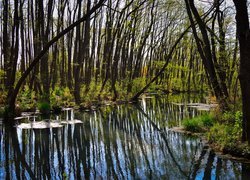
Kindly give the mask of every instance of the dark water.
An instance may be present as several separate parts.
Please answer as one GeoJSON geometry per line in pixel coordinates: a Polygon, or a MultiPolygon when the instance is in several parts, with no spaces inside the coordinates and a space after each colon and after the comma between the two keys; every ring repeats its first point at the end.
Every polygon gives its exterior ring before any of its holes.
{"type": "MultiPolygon", "coordinates": [[[[250,170],[249,165],[242,163],[221,158],[216,155],[209,149],[204,148],[198,138],[185,135],[170,131],[168,127],[175,126],[181,123],[182,118],[195,116],[202,113],[193,108],[171,103],[192,102],[200,102],[205,101],[196,96],[192,97],[182,96],[165,97],[145,99],[137,105],[122,105],[113,107],[109,106],[103,107],[96,111],[88,112],[74,113],[74,118],[82,120],[83,124],[67,124],[60,128],[36,129],[30,129],[10,128],[0,125],[0,179],[115,179],[250,179],[250,170]]],[[[65,111],[58,117],[52,116],[51,119],[71,119],[73,111],[65,111]]]]}

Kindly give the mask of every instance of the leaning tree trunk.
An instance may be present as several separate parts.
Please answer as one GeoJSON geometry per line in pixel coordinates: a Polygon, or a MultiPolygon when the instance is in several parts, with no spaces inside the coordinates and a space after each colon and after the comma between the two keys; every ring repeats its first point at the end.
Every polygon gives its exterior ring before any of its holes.
{"type": "Polygon", "coordinates": [[[45,55],[51,46],[55,43],[62,37],[77,26],[83,22],[90,16],[98,9],[101,7],[106,0],[100,0],[90,11],[81,18],[76,21],[63,30],[54,37],[45,45],[43,50],[38,53],[38,54],[30,64],[29,66],[22,75],[20,79],[18,81],[15,87],[8,103],[8,109],[6,109],[8,113],[8,114],[5,115],[8,117],[12,117],[14,116],[15,108],[15,104],[18,93],[23,83],[26,79],[27,77],[36,65],[40,62],[41,58],[45,55]]]}

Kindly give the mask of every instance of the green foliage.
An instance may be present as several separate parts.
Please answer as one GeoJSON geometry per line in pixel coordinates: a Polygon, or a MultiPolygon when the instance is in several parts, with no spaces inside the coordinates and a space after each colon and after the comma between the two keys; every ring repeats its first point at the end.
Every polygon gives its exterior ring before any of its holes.
{"type": "Polygon", "coordinates": [[[132,93],[134,94],[141,90],[146,84],[146,78],[142,77],[140,78],[136,78],[133,80],[132,87],[132,93]]]}
{"type": "Polygon", "coordinates": [[[169,122],[168,120],[166,125],[164,122],[163,126],[164,125],[163,127],[167,126],[171,128],[174,127],[178,126],[180,124],[178,122],[173,120],[169,120],[169,122]]]}
{"type": "Polygon", "coordinates": [[[236,124],[241,127],[242,119],[242,112],[240,111],[227,111],[223,113],[217,112],[216,114],[216,118],[220,123],[224,123],[229,125],[233,125],[236,124]]]}
{"type": "Polygon", "coordinates": [[[63,89],[62,95],[62,99],[64,103],[64,105],[68,106],[66,105],[72,105],[75,103],[72,104],[73,100],[74,102],[74,97],[70,91],[71,90],[67,87],[63,89]]]}
{"type": "MultiPolygon", "coordinates": [[[[205,74],[203,69],[198,69],[198,70],[194,72],[193,69],[189,69],[189,65],[188,67],[185,61],[185,65],[180,62],[174,61],[176,62],[170,62],[166,68],[163,75],[162,74],[161,84],[164,84],[166,87],[163,89],[171,92],[173,90],[185,92],[183,91],[204,91],[209,90],[209,88],[204,80],[205,74]],[[203,83],[198,83],[202,81],[203,83]]],[[[155,62],[154,60],[153,68],[155,72],[162,68],[165,63],[165,61],[157,60],[155,62]]]]}
{"type": "Polygon", "coordinates": [[[30,89],[27,85],[25,86],[24,87],[23,91],[20,92],[17,100],[17,104],[18,104],[21,110],[34,110],[37,105],[36,103],[36,99],[35,92],[31,90],[30,89]]]}
{"type": "Polygon", "coordinates": [[[222,124],[216,123],[210,130],[207,134],[207,137],[209,141],[217,144],[222,148],[223,148],[226,146],[231,146],[235,144],[237,144],[240,139],[241,130],[237,126],[233,126],[222,124]]]}
{"type": "MultiPolygon", "coordinates": [[[[82,103],[83,106],[87,106],[91,105],[94,101],[101,101],[99,100],[109,101],[113,100],[114,94],[114,93],[111,86],[111,82],[109,79],[106,83],[104,88],[101,93],[100,93],[102,86],[102,82],[98,82],[92,81],[91,82],[88,86],[86,85],[82,85],[81,88],[81,97],[83,102],[82,103]]],[[[127,87],[129,82],[128,79],[125,79],[118,82],[118,80],[115,85],[115,86],[117,94],[117,99],[115,100],[127,100],[132,97],[132,96],[143,88],[146,84],[146,78],[137,78],[133,80],[132,81],[131,83],[132,87],[131,92],[127,93],[127,87]]]]}
{"type": "Polygon", "coordinates": [[[172,78],[171,81],[171,89],[176,90],[182,90],[183,86],[182,80],[179,78],[172,78]]]}
{"type": "Polygon", "coordinates": [[[215,120],[213,115],[211,114],[206,114],[200,117],[202,122],[205,127],[209,127],[213,126],[215,120]]]}
{"type": "Polygon", "coordinates": [[[192,119],[186,119],[183,121],[183,125],[184,127],[187,131],[196,132],[201,132],[202,130],[202,123],[198,118],[194,118],[192,119]]]}
{"type": "Polygon", "coordinates": [[[191,119],[185,119],[183,120],[183,124],[184,128],[188,131],[195,132],[200,132],[204,131],[204,129],[211,127],[214,123],[214,116],[211,114],[207,114],[203,115],[200,116],[196,117],[195,117],[191,119]]]}
{"type": "Polygon", "coordinates": [[[18,81],[21,77],[22,76],[22,72],[21,71],[17,71],[16,73],[15,84],[16,85],[18,81]]]}
{"type": "Polygon", "coordinates": [[[223,113],[220,119],[222,121],[220,122],[233,123],[235,119],[235,115],[234,112],[228,111],[224,113],[223,113]]]}
{"type": "Polygon", "coordinates": [[[102,112],[103,120],[107,120],[111,113],[114,109],[114,107],[112,106],[104,106],[101,110],[102,112]]]}
{"type": "Polygon", "coordinates": [[[66,172],[64,172],[63,175],[63,180],[65,180],[69,179],[69,178],[66,172]]]}
{"type": "MultiPolygon", "coordinates": [[[[1,69],[0,70],[0,81],[2,81],[3,82],[5,78],[5,71],[1,69]]],[[[0,90],[4,90],[4,88],[5,90],[4,83],[0,83],[0,90]]]]}
{"type": "Polygon", "coordinates": [[[249,146],[247,146],[241,143],[240,142],[242,130],[242,112],[238,111],[234,112],[230,111],[223,113],[218,113],[214,115],[210,114],[206,114],[192,119],[187,119],[183,121],[183,125],[186,130],[193,132],[201,132],[207,130],[206,135],[206,136],[209,141],[210,142],[214,144],[220,149],[226,152],[234,153],[237,155],[250,156],[250,150],[249,146]],[[217,120],[215,123],[215,119],[217,120]]]}
{"type": "Polygon", "coordinates": [[[234,136],[233,138],[230,134],[229,136],[229,132],[231,132],[232,128],[224,124],[222,124],[216,123],[210,130],[207,134],[208,140],[211,142],[215,142],[221,146],[223,146],[229,143],[234,141],[231,140],[234,140],[234,136]]]}
{"type": "Polygon", "coordinates": [[[0,78],[1,80],[4,79],[5,73],[5,71],[1,69],[0,70],[0,78]]]}
{"type": "Polygon", "coordinates": [[[55,87],[51,94],[50,99],[52,108],[53,107],[63,107],[74,106],[75,104],[73,103],[74,99],[73,95],[71,93],[69,88],[68,87],[64,88],[61,88],[57,86],[58,87],[55,87]]]}
{"type": "Polygon", "coordinates": [[[236,111],[235,114],[235,120],[233,124],[233,129],[232,134],[237,137],[240,138],[240,137],[242,133],[242,124],[243,116],[242,112],[238,111],[236,111]]]}
{"type": "MultiPolygon", "coordinates": [[[[50,112],[50,105],[41,100],[41,102],[37,103],[37,99],[42,99],[45,97],[41,96],[36,97],[35,92],[31,90],[30,90],[28,86],[24,86],[24,89],[20,92],[18,96],[17,103],[22,111],[27,111],[31,110],[34,111],[37,106],[39,110],[42,111],[44,110],[46,114],[47,110],[48,108],[50,112]]],[[[69,89],[70,88],[61,88],[57,86],[51,93],[50,95],[50,99],[51,107],[63,107],[74,106],[74,98],[69,89]]],[[[0,96],[0,100],[1,102],[1,98],[0,96]]]]}
{"type": "Polygon", "coordinates": [[[127,100],[130,98],[128,97],[132,97],[132,93],[131,95],[130,93],[131,96],[129,96],[129,95],[126,90],[126,85],[124,81],[120,81],[122,82],[117,82],[116,85],[116,91],[118,92],[118,96],[117,98],[121,100],[127,100]]]}
{"type": "Polygon", "coordinates": [[[5,91],[0,91],[0,105],[5,104],[7,96],[7,92],[5,91]]]}
{"type": "Polygon", "coordinates": [[[221,148],[234,146],[236,144],[240,141],[242,132],[242,112],[238,111],[234,112],[226,112],[221,115],[221,119],[215,124],[213,126],[207,134],[208,141],[218,144],[221,148]]]}
{"type": "Polygon", "coordinates": [[[222,149],[225,147],[229,147],[233,146],[238,143],[241,137],[242,129],[242,113],[239,111],[233,112],[229,111],[222,114],[216,114],[216,116],[215,116],[211,114],[207,114],[191,119],[187,119],[183,121],[183,125],[186,130],[193,132],[201,132],[207,129],[206,135],[209,141],[214,143],[218,145],[222,149]],[[216,118],[217,122],[214,122],[216,118]]]}
{"type": "MultiPolygon", "coordinates": [[[[85,84],[81,86],[81,97],[84,105],[88,104],[92,101],[98,100],[97,99],[98,95],[101,89],[101,83],[97,84],[93,81],[92,80],[88,87],[85,84]]],[[[104,95],[103,93],[104,97],[106,95],[106,91],[104,89],[104,95]]],[[[109,82],[107,82],[107,86],[109,86],[109,82]]]]}
{"type": "Polygon", "coordinates": [[[39,102],[38,104],[38,108],[41,113],[44,114],[49,114],[50,112],[50,108],[51,110],[50,104],[46,102],[39,102]]]}

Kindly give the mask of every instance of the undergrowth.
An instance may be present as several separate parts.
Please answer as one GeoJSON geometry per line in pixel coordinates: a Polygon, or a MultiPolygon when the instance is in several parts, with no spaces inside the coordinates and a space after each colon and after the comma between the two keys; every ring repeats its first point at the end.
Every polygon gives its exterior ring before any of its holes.
{"type": "Polygon", "coordinates": [[[183,124],[185,130],[193,132],[203,132],[209,143],[213,145],[217,149],[226,153],[230,153],[230,154],[247,158],[250,158],[250,148],[248,144],[241,142],[242,130],[242,111],[228,111],[223,113],[214,111],[213,113],[207,114],[190,119],[184,119],[183,124]]]}
{"type": "Polygon", "coordinates": [[[183,124],[184,128],[188,131],[195,132],[203,132],[214,124],[214,116],[211,114],[206,114],[204,115],[200,115],[202,116],[195,117],[191,119],[185,119],[183,120],[183,124]]]}

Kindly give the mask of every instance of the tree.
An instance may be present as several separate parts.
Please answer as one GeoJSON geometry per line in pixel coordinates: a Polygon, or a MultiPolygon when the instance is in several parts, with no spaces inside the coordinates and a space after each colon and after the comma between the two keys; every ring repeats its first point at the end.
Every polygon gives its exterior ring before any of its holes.
{"type": "Polygon", "coordinates": [[[76,21],[63,30],[59,33],[47,43],[47,44],[43,46],[43,51],[42,49],[34,59],[18,81],[13,91],[8,98],[8,105],[7,109],[6,114],[8,117],[14,117],[15,107],[16,98],[21,87],[23,83],[29,74],[33,69],[40,61],[42,57],[46,54],[50,47],[55,43],[62,37],[74,28],[83,22],[90,16],[98,9],[101,7],[106,0],[100,0],[90,11],[81,18],[76,21]]]}
{"type": "Polygon", "coordinates": [[[208,32],[206,25],[206,24],[199,14],[199,13],[196,7],[195,8],[194,0],[185,0],[187,11],[188,16],[190,21],[197,47],[199,53],[201,58],[210,83],[215,95],[219,102],[222,109],[227,109],[228,104],[228,93],[227,88],[222,78],[223,77],[220,72],[216,73],[215,62],[217,62],[211,47],[211,43],[209,39],[208,32]],[[198,23],[197,24],[199,31],[200,29],[201,37],[199,37],[195,24],[196,21],[198,23]]]}
{"type": "Polygon", "coordinates": [[[242,134],[242,140],[245,141],[247,140],[250,145],[250,50],[249,52],[250,46],[250,30],[248,14],[247,0],[233,0],[234,3],[236,8],[236,15],[237,29],[239,42],[240,56],[240,66],[239,77],[241,89],[242,99],[242,100],[243,121],[242,126],[243,131],[242,134]]]}

